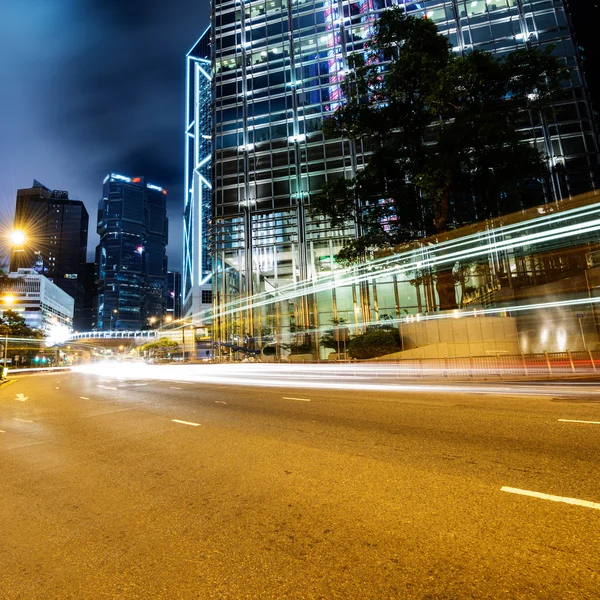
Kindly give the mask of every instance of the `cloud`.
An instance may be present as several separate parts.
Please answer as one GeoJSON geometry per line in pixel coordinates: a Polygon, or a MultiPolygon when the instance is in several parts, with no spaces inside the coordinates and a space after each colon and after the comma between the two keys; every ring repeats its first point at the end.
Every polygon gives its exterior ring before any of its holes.
{"type": "MultiPolygon", "coordinates": [[[[17,187],[28,187],[34,177],[53,188],[69,190],[71,196],[83,199],[90,213],[90,232],[95,230],[97,201],[100,196],[103,176],[111,170],[142,176],[168,189],[171,242],[168,249],[171,267],[179,266],[181,259],[181,233],[185,83],[185,54],[208,25],[209,5],[180,0],[102,0],[10,0],[0,31],[15,50],[0,69],[0,77],[9,90],[0,100],[0,117],[3,134],[0,146],[0,204],[14,206],[17,187]]],[[[97,237],[90,235],[88,256],[92,256],[97,237]]]]}

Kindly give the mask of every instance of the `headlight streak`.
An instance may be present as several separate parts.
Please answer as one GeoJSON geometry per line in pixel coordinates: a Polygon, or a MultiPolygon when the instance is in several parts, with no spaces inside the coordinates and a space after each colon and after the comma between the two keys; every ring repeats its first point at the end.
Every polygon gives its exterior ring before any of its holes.
{"type": "MultiPolygon", "coordinates": [[[[361,392],[405,392],[446,394],[451,393],[460,394],[532,396],[579,396],[583,393],[581,387],[557,383],[514,384],[510,383],[484,385],[455,382],[448,384],[402,382],[400,378],[409,379],[411,375],[404,372],[403,365],[393,365],[351,364],[331,366],[325,365],[268,365],[254,364],[200,365],[151,367],[147,365],[139,365],[135,368],[111,364],[110,377],[124,380],[141,379],[169,382],[178,381],[229,386],[308,389],[315,390],[345,390],[361,392]],[[376,378],[387,379],[378,382],[376,378]]],[[[75,372],[107,377],[107,369],[104,363],[74,367],[75,372]]],[[[600,389],[586,386],[585,394],[600,397],[600,389]]],[[[430,374],[441,376],[441,369],[430,369],[430,374]]]]}
{"type": "MultiPolygon", "coordinates": [[[[215,315],[221,317],[275,303],[329,290],[333,287],[356,284],[370,280],[377,280],[395,275],[403,276],[406,272],[451,264],[465,258],[474,259],[480,257],[488,258],[492,252],[513,250],[529,244],[539,244],[550,241],[556,241],[600,230],[600,208],[595,204],[537,218],[527,221],[477,233],[461,238],[415,249],[406,252],[372,261],[365,265],[347,267],[320,279],[316,285],[313,281],[295,282],[281,287],[274,291],[263,292],[242,300],[236,300],[223,305],[215,315]],[[557,224],[592,217],[597,217],[590,221],[573,223],[550,230],[534,232],[514,238],[498,240],[497,238],[518,234],[536,229],[551,222],[557,224]],[[474,240],[493,240],[474,248],[465,248],[474,240]],[[430,256],[443,252],[444,256],[430,256]]],[[[204,319],[214,316],[211,311],[204,311],[195,316],[204,319]]],[[[536,254],[532,248],[529,253],[536,254]]]]}

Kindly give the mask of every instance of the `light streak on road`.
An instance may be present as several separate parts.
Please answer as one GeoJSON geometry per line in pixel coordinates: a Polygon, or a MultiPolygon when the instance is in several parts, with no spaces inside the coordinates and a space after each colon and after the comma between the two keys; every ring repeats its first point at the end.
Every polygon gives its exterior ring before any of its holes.
{"type": "MultiPolygon", "coordinates": [[[[470,262],[478,258],[488,259],[493,254],[527,247],[530,255],[542,250],[541,244],[549,242],[562,242],[571,243],[569,239],[600,231],[600,206],[594,204],[544,216],[513,224],[482,231],[453,240],[418,247],[360,265],[337,270],[332,274],[319,277],[319,281],[294,282],[276,289],[222,305],[217,313],[220,317],[286,300],[325,291],[335,287],[376,280],[394,275],[404,278],[410,271],[433,270],[439,266],[447,266],[466,259],[470,262]]],[[[208,318],[212,311],[205,311],[196,315],[202,320],[208,318]]]]}
{"type": "Polygon", "coordinates": [[[115,379],[130,380],[140,379],[169,382],[213,384],[227,386],[240,386],[321,390],[340,390],[392,392],[416,392],[446,394],[474,394],[527,396],[579,396],[584,395],[600,399],[600,386],[550,382],[507,382],[499,383],[461,382],[457,381],[436,383],[436,378],[441,379],[446,372],[442,369],[429,368],[426,382],[419,382],[403,365],[395,364],[306,364],[302,365],[246,363],[240,364],[166,365],[157,366],[139,363],[97,363],[75,367],[74,371],[106,377],[108,370],[115,379]]]}

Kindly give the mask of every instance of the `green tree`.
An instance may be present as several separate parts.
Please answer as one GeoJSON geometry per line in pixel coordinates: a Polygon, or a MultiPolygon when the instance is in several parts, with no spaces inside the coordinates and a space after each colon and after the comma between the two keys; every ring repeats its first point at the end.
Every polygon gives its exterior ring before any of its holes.
{"type": "Polygon", "coordinates": [[[17,312],[10,310],[4,310],[1,318],[0,319],[0,335],[4,336],[24,338],[39,339],[43,339],[43,333],[39,330],[31,328],[27,325],[24,318],[17,312]]]}
{"type": "Polygon", "coordinates": [[[139,351],[148,351],[149,355],[153,357],[164,358],[171,354],[178,352],[180,349],[179,343],[167,338],[160,338],[160,339],[150,342],[139,347],[139,351]]]}
{"type": "Polygon", "coordinates": [[[361,359],[370,359],[400,351],[401,350],[400,337],[398,330],[396,328],[378,327],[369,329],[363,334],[353,337],[348,344],[348,353],[352,358],[361,359]]]}
{"type": "MultiPolygon", "coordinates": [[[[523,48],[501,58],[478,50],[462,56],[453,52],[448,41],[431,20],[408,16],[398,7],[382,12],[365,52],[349,56],[349,70],[343,84],[345,103],[323,124],[326,137],[358,139],[370,154],[368,165],[353,178],[328,181],[312,203],[312,214],[323,216],[335,226],[353,219],[361,235],[338,254],[340,260],[353,261],[363,258],[373,249],[397,245],[405,241],[440,232],[454,225],[453,207],[462,207],[476,221],[518,209],[531,193],[529,183],[546,172],[545,157],[539,149],[522,142],[519,130],[531,115],[541,119],[552,101],[558,97],[565,74],[550,49],[523,48]]],[[[452,274],[437,275],[438,286],[451,282],[452,274]]],[[[443,309],[453,302],[450,298],[440,299],[443,309]]]]}

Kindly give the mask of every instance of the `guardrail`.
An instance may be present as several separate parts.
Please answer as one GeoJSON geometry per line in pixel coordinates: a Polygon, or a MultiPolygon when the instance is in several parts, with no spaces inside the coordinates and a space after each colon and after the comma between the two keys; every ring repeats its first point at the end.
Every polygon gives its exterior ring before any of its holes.
{"type": "Polygon", "coordinates": [[[528,354],[455,357],[376,360],[351,360],[321,361],[304,360],[294,361],[272,361],[281,364],[326,364],[330,365],[341,364],[352,364],[373,367],[368,370],[376,375],[377,366],[381,366],[386,377],[423,379],[430,378],[453,378],[468,379],[472,378],[495,379],[533,378],[554,379],[573,377],[591,377],[600,376],[600,351],[592,351],[528,354]]]}

